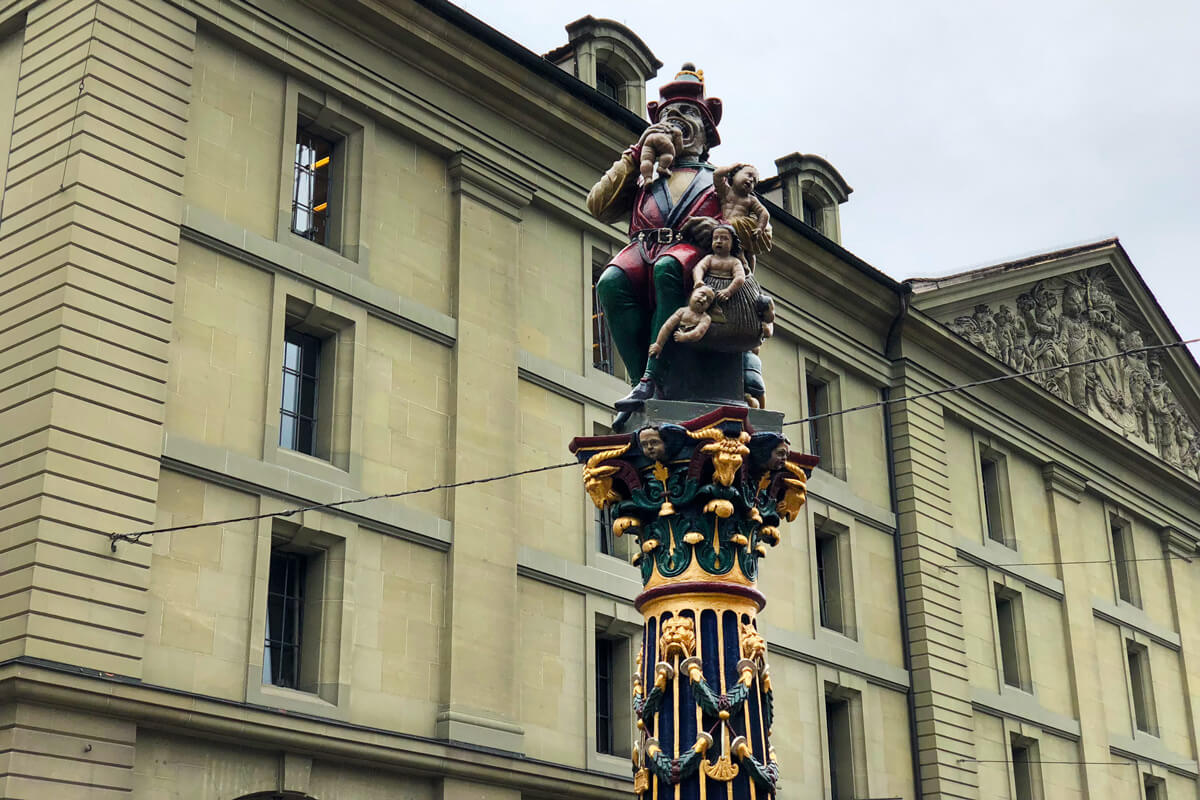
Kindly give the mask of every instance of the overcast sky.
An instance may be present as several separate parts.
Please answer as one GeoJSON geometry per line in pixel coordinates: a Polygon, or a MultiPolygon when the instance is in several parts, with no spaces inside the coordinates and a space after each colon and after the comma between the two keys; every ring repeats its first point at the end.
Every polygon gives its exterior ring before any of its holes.
{"type": "Polygon", "coordinates": [[[753,161],[764,176],[775,174],[773,159],[795,151],[824,155],[855,190],[841,211],[844,246],[894,278],[939,275],[1116,235],[1184,339],[1200,336],[1200,273],[1196,261],[1200,180],[1200,3],[1195,0],[1007,0],[1000,2],[945,0],[744,3],[714,2],[669,3],[621,0],[507,0],[503,3],[457,0],[463,8],[539,54],[566,42],[565,23],[587,14],[615,19],[635,30],[665,65],[647,95],[689,59],[704,71],[709,94],[723,98],[722,145],[713,153],[714,162],[753,161]],[[684,9],[694,24],[673,29],[672,12],[684,9]]]}

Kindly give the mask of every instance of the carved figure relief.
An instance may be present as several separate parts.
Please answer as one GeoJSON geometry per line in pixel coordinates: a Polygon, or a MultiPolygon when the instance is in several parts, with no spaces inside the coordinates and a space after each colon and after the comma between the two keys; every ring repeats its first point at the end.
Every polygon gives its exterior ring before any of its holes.
{"type": "Polygon", "coordinates": [[[1040,281],[1016,298],[1016,313],[1006,304],[999,304],[995,313],[987,303],[977,304],[971,314],[959,316],[947,324],[955,333],[1017,371],[1046,370],[1030,377],[1056,396],[1120,429],[1125,436],[1139,440],[1168,462],[1194,477],[1200,477],[1200,426],[1184,411],[1166,380],[1158,352],[1120,354],[1143,347],[1146,339],[1134,321],[1121,311],[1107,281],[1106,268],[1097,268],[1052,281],[1040,281]],[[1075,363],[1098,358],[1107,358],[1092,364],[1075,363]]]}

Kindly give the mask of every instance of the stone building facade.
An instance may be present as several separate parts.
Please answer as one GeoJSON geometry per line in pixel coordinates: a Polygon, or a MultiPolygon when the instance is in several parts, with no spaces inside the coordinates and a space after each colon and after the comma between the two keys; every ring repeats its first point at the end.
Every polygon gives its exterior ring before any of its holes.
{"type": "MultiPolygon", "coordinates": [[[[326,3],[189,0],[12,0],[0,8],[0,532],[0,796],[18,798],[617,798],[630,792],[628,690],[639,583],[621,541],[600,527],[574,467],[450,490],[114,540],[112,534],[278,512],[563,463],[570,438],[604,430],[625,387],[604,349],[590,282],[625,234],[586,215],[587,187],[640,132],[639,81],[657,62],[639,37],[609,20],[578,20],[552,63],[440,0],[326,3]],[[598,64],[623,79],[612,94],[578,79],[599,80],[598,64]]],[[[821,455],[803,517],[790,527],[759,582],[770,603],[762,616],[777,694],[776,748],[789,795],[848,798],[1196,797],[1200,683],[1200,504],[1194,454],[1200,378],[1186,351],[1161,350],[1152,358],[905,401],[904,397],[1082,353],[1178,339],[1115,242],[939,282],[896,282],[841,247],[837,210],[850,188],[823,158],[795,154],[779,161],[772,206],[776,248],[759,262],[758,278],[777,300],[776,336],[763,350],[769,405],[791,419],[891,399],[891,404],[793,427],[793,444],[821,455]]]]}

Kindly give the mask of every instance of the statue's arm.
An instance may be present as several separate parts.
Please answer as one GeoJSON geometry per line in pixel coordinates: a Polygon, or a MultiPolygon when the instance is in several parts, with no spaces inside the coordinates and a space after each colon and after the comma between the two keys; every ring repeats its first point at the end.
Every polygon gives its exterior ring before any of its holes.
{"type": "Polygon", "coordinates": [[[637,145],[627,149],[610,167],[590,191],[587,197],[587,207],[590,213],[600,221],[608,223],[616,222],[628,216],[632,211],[638,173],[637,159],[640,155],[637,145]]]}
{"type": "Polygon", "coordinates": [[[665,346],[678,326],[684,311],[682,307],[672,314],[666,321],[661,328],[655,341],[651,347],[651,355],[658,355],[665,346]]]}
{"type": "Polygon", "coordinates": [[[702,339],[711,325],[711,317],[708,313],[703,313],[700,320],[691,330],[684,332],[677,332],[674,337],[677,342],[695,342],[702,339]]]}
{"type": "Polygon", "coordinates": [[[770,222],[770,215],[768,210],[760,200],[752,195],[750,199],[751,201],[751,209],[756,216],[758,221],[758,230],[765,231],[770,222]]]}

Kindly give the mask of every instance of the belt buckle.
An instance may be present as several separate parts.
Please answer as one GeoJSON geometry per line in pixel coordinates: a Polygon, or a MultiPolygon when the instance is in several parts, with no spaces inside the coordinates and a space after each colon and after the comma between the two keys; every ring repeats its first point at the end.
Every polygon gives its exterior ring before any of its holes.
{"type": "Polygon", "coordinates": [[[671,244],[674,240],[675,231],[670,228],[660,228],[656,230],[657,243],[662,244],[671,244]]]}

